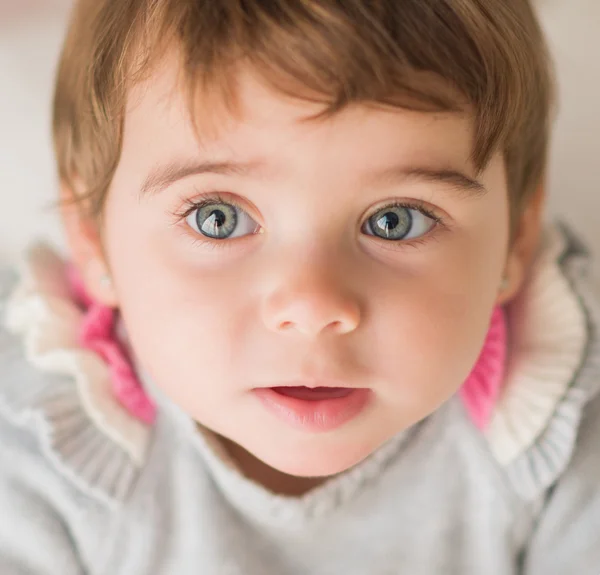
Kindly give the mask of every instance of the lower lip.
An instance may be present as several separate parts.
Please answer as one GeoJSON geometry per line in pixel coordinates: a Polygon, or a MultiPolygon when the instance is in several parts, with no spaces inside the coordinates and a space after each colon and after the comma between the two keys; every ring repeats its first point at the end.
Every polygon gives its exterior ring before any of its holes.
{"type": "Polygon", "coordinates": [[[282,420],[295,427],[306,431],[317,432],[326,432],[340,427],[356,417],[366,408],[371,394],[369,389],[357,389],[333,390],[329,393],[318,390],[312,392],[308,390],[298,390],[295,397],[278,392],[276,388],[258,388],[253,391],[267,409],[282,420]]]}

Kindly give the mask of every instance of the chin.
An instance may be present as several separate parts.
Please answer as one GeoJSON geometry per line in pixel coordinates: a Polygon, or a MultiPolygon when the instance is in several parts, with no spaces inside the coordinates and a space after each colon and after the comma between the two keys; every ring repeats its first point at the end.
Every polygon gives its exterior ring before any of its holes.
{"type": "Polygon", "coordinates": [[[318,438],[314,445],[289,446],[288,448],[270,449],[251,450],[252,453],[264,463],[280,472],[297,477],[328,477],[342,473],[358,464],[370,455],[378,447],[369,448],[356,442],[348,441],[347,445],[342,445],[334,443],[329,446],[327,441],[320,442],[318,438]]]}

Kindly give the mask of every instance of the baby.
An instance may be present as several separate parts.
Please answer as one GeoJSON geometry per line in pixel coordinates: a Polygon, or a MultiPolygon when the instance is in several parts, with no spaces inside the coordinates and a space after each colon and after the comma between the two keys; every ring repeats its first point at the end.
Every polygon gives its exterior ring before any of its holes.
{"type": "Polygon", "coordinates": [[[564,225],[543,223],[544,185],[554,85],[543,36],[528,0],[79,0],[75,6],[58,69],[54,108],[54,135],[69,256],[65,261],[45,243],[30,248],[18,273],[4,271],[0,346],[0,573],[26,575],[394,575],[597,575],[600,570],[600,316],[587,276],[588,252],[564,225]]]}

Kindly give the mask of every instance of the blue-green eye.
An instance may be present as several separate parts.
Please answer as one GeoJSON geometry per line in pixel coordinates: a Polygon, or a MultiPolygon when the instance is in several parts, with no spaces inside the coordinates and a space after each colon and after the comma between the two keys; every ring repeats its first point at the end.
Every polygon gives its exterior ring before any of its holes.
{"type": "Polygon", "coordinates": [[[429,232],[437,223],[435,219],[418,209],[400,205],[391,205],[383,208],[378,211],[369,218],[366,223],[367,233],[374,236],[392,241],[407,240],[414,239],[422,236],[429,232]]]}
{"type": "Polygon", "coordinates": [[[256,233],[259,226],[245,211],[234,205],[228,203],[209,200],[204,202],[199,203],[195,209],[188,214],[186,221],[194,231],[211,239],[224,240],[256,233]]]}

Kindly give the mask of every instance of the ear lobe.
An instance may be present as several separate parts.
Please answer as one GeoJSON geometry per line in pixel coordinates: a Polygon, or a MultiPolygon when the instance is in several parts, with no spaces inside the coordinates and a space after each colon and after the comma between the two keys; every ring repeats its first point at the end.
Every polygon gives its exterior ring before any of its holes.
{"type": "Polygon", "coordinates": [[[86,215],[84,207],[81,203],[73,200],[80,194],[63,185],[61,189],[61,215],[67,241],[72,259],[80,274],[86,289],[91,297],[103,304],[112,307],[117,307],[117,296],[112,282],[107,282],[105,278],[110,277],[108,265],[102,247],[100,231],[96,222],[86,215]]]}
{"type": "Polygon", "coordinates": [[[521,258],[516,254],[510,253],[507,259],[505,270],[505,274],[497,300],[496,304],[501,306],[507,303],[514,298],[524,284],[525,276],[525,267],[521,258]]]}
{"type": "Polygon", "coordinates": [[[513,299],[521,289],[526,280],[533,259],[537,250],[540,238],[545,201],[545,187],[542,182],[531,197],[520,215],[516,228],[516,232],[508,251],[505,269],[505,285],[501,288],[497,301],[497,305],[502,305],[513,299]]]}

